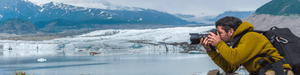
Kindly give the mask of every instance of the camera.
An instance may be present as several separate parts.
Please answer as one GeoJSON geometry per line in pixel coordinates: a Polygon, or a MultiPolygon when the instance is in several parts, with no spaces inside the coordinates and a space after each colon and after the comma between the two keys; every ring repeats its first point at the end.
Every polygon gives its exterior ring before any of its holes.
{"type": "MultiPolygon", "coordinates": [[[[203,38],[209,37],[207,36],[210,34],[204,34],[194,33],[190,33],[191,37],[190,36],[191,45],[195,44],[199,44],[200,43],[200,39],[203,38]]],[[[216,29],[213,29],[209,31],[212,32],[217,35],[217,32],[220,32],[216,29]]]]}

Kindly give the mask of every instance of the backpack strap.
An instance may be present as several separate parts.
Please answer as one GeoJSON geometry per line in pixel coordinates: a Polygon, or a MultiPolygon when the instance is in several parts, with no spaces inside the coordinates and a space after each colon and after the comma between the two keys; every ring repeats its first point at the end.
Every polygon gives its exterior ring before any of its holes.
{"type": "Polygon", "coordinates": [[[276,26],[274,26],[269,29],[269,30],[280,29],[276,26]]]}
{"type": "Polygon", "coordinates": [[[284,73],[283,67],[283,63],[284,64],[286,63],[284,59],[277,58],[281,60],[281,61],[276,62],[273,58],[273,56],[267,55],[258,55],[253,58],[260,57],[267,57],[274,63],[269,64],[269,62],[265,59],[263,58],[258,60],[258,64],[263,67],[259,69],[255,72],[251,72],[251,75],[265,75],[266,70],[268,70],[272,69],[275,73],[275,75],[287,75],[285,71],[284,73]]]}
{"type": "MultiPolygon", "coordinates": [[[[233,39],[230,44],[230,47],[231,45],[234,49],[234,47],[237,41],[238,42],[242,36],[248,32],[249,31],[245,31],[243,32],[242,33],[238,35],[234,38],[233,39]]],[[[264,35],[265,35],[267,31],[257,30],[252,31],[255,32],[260,33],[264,35]]],[[[269,38],[272,40],[269,40],[272,44],[275,40],[275,36],[271,37],[273,38],[269,38]]],[[[274,26],[269,29],[271,30],[278,29],[278,27],[274,26]]]]}
{"type": "MultiPolygon", "coordinates": [[[[267,38],[271,40],[269,40],[271,43],[272,45],[276,40],[276,36],[274,34],[271,38],[267,38]]],[[[259,33],[263,35],[266,35],[267,31],[257,30],[252,31],[255,32],[259,33]]],[[[269,30],[278,29],[277,27],[273,27],[269,30]]]]}
{"type": "Polygon", "coordinates": [[[241,38],[244,34],[248,33],[248,31],[245,31],[240,34],[234,37],[232,41],[230,43],[230,47],[231,45],[233,49],[235,47],[235,43],[236,45],[237,43],[241,38]]]}
{"type": "MultiPolygon", "coordinates": [[[[272,45],[276,40],[276,36],[274,35],[271,36],[273,37],[268,38],[272,45]]],[[[266,35],[267,31],[259,30],[255,30],[252,32],[256,32],[261,34],[266,35]]],[[[278,27],[274,26],[269,29],[270,30],[280,29],[278,27]]]]}
{"type": "MultiPolygon", "coordinates": [[[[234,37],[233,39],[230,43],[230,47],[231,45],[233,49],[235,45],[239,40],[240,40],[242,36],[249,32],[250,31],[245,31],[240,34],[236,36],[235,35],[235,39],[234,37]]],[[[254,30],[251,32],[255,32],[265,35],[267,31],[258,30],[254,30]]],[[[274,35],[271,39],[273,40],[269,40],[272,44],[275,40],[275,36],[274,35]]],[[[274,27],[272,27],[270,30],[275,28],[276,29],[278,28],[276,27],[272,28],[274,27]]]]}

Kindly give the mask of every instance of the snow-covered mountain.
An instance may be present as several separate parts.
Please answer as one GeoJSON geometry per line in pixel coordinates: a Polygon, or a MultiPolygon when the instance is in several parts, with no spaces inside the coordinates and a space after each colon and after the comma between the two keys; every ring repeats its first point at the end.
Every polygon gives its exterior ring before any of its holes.
{"type": "Polygon", "coordinates": [[[214,21],[214,22],[224,17],[228,16],[232,16],[242,19],[252,14],[253,13],[255,12],[253,11],[225,11],[224,13],[220,14],[213,19],[209,19],[210,21],[214,21]]]}
{"type": "Polygon", "coordinates": [[[38,10],[42,8],[32,3],[25,0],[1,0],[0,3],[0,11],[1,9],[0,14],[1,16],[0,21],[1,21],[12,18],[18,18],[29,19],[27,18],[31,19],[29,18],[34,17],[36,16],[33,16],[41,12],[38,10]]]}
{"type": "Polygon", "coordinates": [[[255,12],[253,11],[225,11],[225,12],[218,15],[205,16],[201,17],[193,17],[193,15],[180,15],[182,14],[176,15],[176,16],[180,18],[188,21],[191,22],[203,23],[208,24],[214,24],[217,20],[222,18],[226,16],[232,16],[242,19],[252,14],[253,13],[255,12]]]}
{"type": "MultiPolygon", "coordinates": [[[[100,53],[100,55],[133,54],[150,54],[173,53],[178,53],[186,48],[191,48],[187,46],[190,41],[190,37],[189,33],[208,33],[206,32],[216,27],[212,26],[206,26],[204,27],[179,27],[171,28],[149,29],[144,29],[140,30],[134,29],[130,29],[100,30],[81,35],[76,36],[74,37],[60,38],[52,40],[38,41],[20,41],[4,40],[0,41],[0,46],[3,51],[3,56],[34,56],[39,55],[37,56],[44,55],[64,55],[68,56],[79,55],[90,55],[91,52],[100,53]],[[13,50],[9,50],[10,47],[13,50]]],[[[196,50],[200,50],[195,48],[200,46],[192,47],[196,50]]]]}
{"type": "Polygon", "coordinates": [[[171,25],[180,25],[193,24],[197,24],[194,22],[188,22],[172,15],[167,13],[154,10],[150,9],[146,9],[134,7],[128,7],[115,5],[108,3],[98,4],[101,5],[97,8],[94,8],[98,6],[85,6],[87,4],[81,5],[76,4],[78,3],[74,3],[71,6],[71,2],[68,4],[52,2],[45,4],[41,5],[37,5],[29,1],[19,0],[1,0],[0,7],[0,14],[1,16],[0,21],[2,21],[11,18],[20,18],[27,19],[33,23],[40,21],[45,21],[56,19],[63,19],[71,21],[89,20],[94,19],[115,19],[119,20],[119,19],[131,21],[143,20],[155,22],[160,22],[164,24],[171,25]]]}

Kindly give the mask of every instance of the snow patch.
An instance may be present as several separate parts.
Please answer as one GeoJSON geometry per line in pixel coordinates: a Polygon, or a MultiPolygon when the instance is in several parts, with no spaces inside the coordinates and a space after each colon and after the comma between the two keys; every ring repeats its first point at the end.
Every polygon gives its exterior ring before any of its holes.
{"type": "Polygon", "coordinates": [[[43,12],[45,8],[43,8],[38,11],[43,12]]]}
{"type": "Polygon", "coordinates": [[[142,8],[134,7],[130,7],[119,5],[112,5],[107,9],[114,10],[123,10],[136,11],[144,11],[146,9],[142,8]]]}
{"type": "Polygon", "coordinates": [[[107,19],[111,19],[113,17],[107,17],[107,19]]]}
{"type": "Polygon", "coordinates": [[[100,15],[101,14],[105,12],[106,11],[101,11],[100,15]]]}
{"type": "Polygon", "coordinates": [[[80,7],[94,8],[106,9],[109,7],[101,3],[89,2],[91,3],[81,2],[71,1],[69,2],[63,2],[63,3],[72,5],[80,7]]]}
{"type": "Polygon", "coordinates": [[[0,14],[0,19],[4,16],[0,14]]]}
{"type": "Polygon", "coordinates": [[[20,0],[26,2],[30,2],[32,1],[26,0],[20,0]]]}
{"type": "Polygon", "coordinates": [[[93,11],[90,15],[94,16],[92,15],[94,15],[93,11]]]}

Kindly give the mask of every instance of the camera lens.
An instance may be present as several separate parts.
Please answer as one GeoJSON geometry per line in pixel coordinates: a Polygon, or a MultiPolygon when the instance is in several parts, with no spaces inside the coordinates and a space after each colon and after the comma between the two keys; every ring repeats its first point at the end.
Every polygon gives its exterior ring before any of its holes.
{"type": "Polygon", "coordinates": [[[199,33],[200,37],[199,39],[204,38],[205,40],[206,36],[207,38],[209,34],[200,34],[199,33]]]}
{"type": "Polygon", "coordinates": [[[191,37],[190,38],[191,44],[199,44],[200,42],[200,38],[198,33],[190,33],[191,37]]]}

